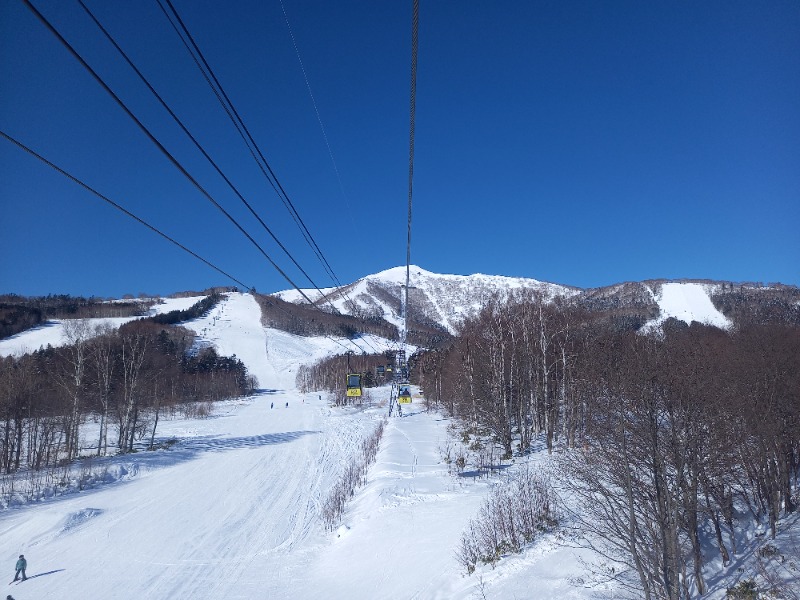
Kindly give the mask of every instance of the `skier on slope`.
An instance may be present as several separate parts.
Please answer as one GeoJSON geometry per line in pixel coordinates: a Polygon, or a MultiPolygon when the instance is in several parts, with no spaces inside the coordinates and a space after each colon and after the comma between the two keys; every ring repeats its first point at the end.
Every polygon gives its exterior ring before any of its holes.
{"type": "Polygon", "coordinates": [[[25,581],[27,579],[25,571],[27,566],[27,562],[24,555],[20,555],[18,560],[16,563],[16,571],[14,581],[17,581],[21,571],[22,575],[22,581],[25,581]]]}

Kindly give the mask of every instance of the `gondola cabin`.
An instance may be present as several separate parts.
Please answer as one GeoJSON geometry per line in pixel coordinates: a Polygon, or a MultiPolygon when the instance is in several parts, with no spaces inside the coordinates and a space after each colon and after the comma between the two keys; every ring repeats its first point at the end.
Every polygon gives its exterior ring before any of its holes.
{"type": "Polygon", "coordinates": [[[358,373],[348,373],[346,380],[346,396],[349,398],[362,397],[362,375],[358,373]]]}
{"type": "Polygon", "coordinates": [[[378,376],[383,377],[385,373],[385,369],[383,365],[379,365],[376,369],[377,373],[378,376]]]}
{"type": "Polygon", "coordinates": [[[399,390],[398,397],[398,404],[408,404],[412,403],[412,399],[410,390],[409,386],[405,385],[401,385],[399,390]]]}

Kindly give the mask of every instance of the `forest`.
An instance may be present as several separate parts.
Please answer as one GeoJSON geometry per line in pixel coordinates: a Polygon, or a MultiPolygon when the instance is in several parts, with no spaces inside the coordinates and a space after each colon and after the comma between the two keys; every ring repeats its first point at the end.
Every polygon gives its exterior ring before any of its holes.
{"type": "Polygon", "coordinates": [[[199,345],[193,332],[180,326],[164,324],[200,315],[209,310],[221,296],[211,295],[188,310],[132,321],[116,329],[109,326],[91,326],[88,320],[76,319],[64,321],[67,344],[56,348],[49,346],[27,355],[0,357],[0,473],[9,475],[21,470],[44,471],[55,469],[89,453],[96,456],[137,451],[137,441],[153,447],[158,421],[163,415],[192,403],[212,401],[249,394],[257,385],[237,357],[222,357],[210,346],[199,345]],[[89,420],[97,421],[97,433],[94,440],[83,440],[79,434],[81,424],[89,420]]]}
{"type": "Polygon", "coordinates": [[[739,519],[765,523],[773,538],[780,518],[796,510],[800,467],[800,328],[770,317],[740,319],[730,331],[670,319],[658,334],[643,335],[610,312],[593,311],[565,302],[547,302],[534,294],[522,294],[508,302],[490,304],[475,318],[466,322],[449,348],[415,355],[411,372],[430,402],[500,446],[504,459],[527,453],[539,439],[554,456],[561,488],[586,508],[575,518],[599,554],[627,568],[607,575],[628,587],[635,595],[648,599],[678,600],[706,593],[705,569],[713,557],[727,564],[737,551],[736,527],[739,519]],[[716,549],[712,557],[705,549],[710,543],[716,549]]]}
{"type": "Polygon", "coordinates": [[[38,297],[26,297],[13,294],[0,295],[0,340],[42,324],[49,319],[68,318],[72,319],[89,318],[144,316],[153,302],[145,299],[136,300],[132,299],[111,302],[107,302],[97,298],[87,298],[64,295],[53,295],[38,297]]]}

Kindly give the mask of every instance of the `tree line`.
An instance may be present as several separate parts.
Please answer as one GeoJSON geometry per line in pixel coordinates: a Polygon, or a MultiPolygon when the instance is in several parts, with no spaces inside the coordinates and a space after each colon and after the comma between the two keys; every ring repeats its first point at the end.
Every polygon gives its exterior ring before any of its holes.
{"type": "Polygon", "coordinates": [[[387,381],[377,374],[377,366],[394,365],[394,353],[388,352],[381,354],[364,354],[338,355],[322,359],[311,365],[302,365],[299,369],[296,378],[297,387],[302,392],[324,390],[334,395],[336,404],[344,404],[347,400],[345,394],[347,373],[362,373],[362,387],[371,388],[387,381]]]}
{"type": "Polygon", "coordinates": [[[166,411],[185,403],[217,400],[250,393],[256,384],[241,361],[234,357],[220,357],[212,347],[196,347],[194,333],[182,327],[164,326],[149,320],[132,321],[116,330],[108,326],[92,327],[85,319],[64,322],[67,344],[59,348],[48,347],[23,356],[0,358],[0,472],[8,474],[24,469],[48,469],[80,457],[88,445],[97,457],[112,451],[123,453],[134,450],[134,442],[145,439],[152,448],[159,419],[166,411]],[[81,440],[80,425],[90,418],[100,423],[95,440],[81,440]]]}
{"type": "Polygon", "coordinates": [[[279,329],[295,335],[308,337],[313,336],[331,336],[352,339],[361,334],[370,334],[394,340],[398,337],[397,328],[379,316],[360,317],[331,312],[321,307],[293,303],[282,300],[276,296],[253,294],[262,310],[262,324],[266,327],[279,329]]]}
{"type": "Polygon", "coordinates": [[[774,311],[741,313],[770,317],[739,321],[732,331],[668,320],[660,334],[643,336],[612,312],[590,311],[566,300],[548,301],[527,292],[506,303],[494,302],[465,324],[450,347],[414,357],[412,375],[424,389],[426,398],[475,429],[484,431],[503,448],[505,457],[528,452],[534,439],[543,439],[549,451],[557,451],[562,486],[585,507],[576,517],[599,554],[628,568],[610,575],[645,599],[681,600],[706,591],[706,572],[714,557],[706,550],[711,544],[724,565],[739,551],[736,529],[740,519],[763,523],[774,538],[780,516],[795,511],[800,467],[800,330],[793,322],[774,318],[774,311]]]}
{"type": "Polygon", "coordinates": [[[123,301],[107,302],[97,298],[74,297],[67,295],[51,295],[40,297],[26,297],[13,294],[0,295],[0,339],[12,336],[26,330],[43,324],[49,319],[57,319],[62,318],[71,319],[144,316],[153,302],[133,299],[123,301]]]}

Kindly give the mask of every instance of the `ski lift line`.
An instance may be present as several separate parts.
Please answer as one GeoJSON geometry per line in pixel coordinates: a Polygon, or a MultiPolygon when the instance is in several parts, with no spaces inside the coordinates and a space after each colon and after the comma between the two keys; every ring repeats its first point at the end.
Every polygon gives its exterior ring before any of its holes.
{"type": "Polygon", "coordinates": [[[170,25],[184,46],[211,90],[216,97],[222,108],[226,113],[242,139],[254,161],[262,172],[275,193],[280,197],[280,192],[275,183],[267,174],[264,170],[251,144],[248,140],[244,132],[219,91],[211,80],[211,76],[207,73],[196,54],[187,41],[160,0],[157,0],[157,4],[162,11],[170,25]]]}
{"type": "Polygon", "coordinates": [[[410,120],[409,155],[408,202],[407,233],[405,302],[404,315],[404,329],[402,342],[404,351],[407,342],[408,322],[408,292],[410,285],[411,235],[412,213],[413,170],[414,156],[415,122],[418,43],[419,4],[419,0],[413,0],[411,77],[410,92],[410,120]]]}
{"type": "Polygon", "coordinates": [[[45,17],[36,8],[29,0],[21,0],[81,64],[137,125],[168,159],[201,193],[207,199],[226,216],[239,231],[248,238],[251,242],[292,287],[296,289],[310,304],[311,302],[306,295],[273,260],[256,241],[202,186],[158,140],[149,130],[133,113],[105,82],[45,17]]]}
{"type": "Polygon", "coordinates": [[[178,125],[227,184],[234,193],[249,210],[275,242],[318,292],[322,293],[318,286],[287,249],[225,174],[205,150],[180,119],[123,50],[82,0],[77,0],[81,6],[123,58],[178,125]]]}
{"type": "MultiPolygon", "coordinates": [[[[327,272],[337,284],[341,285],[327,260],[297,211],[294,205],[261,151],[258,145],[210,66],[188,29],[170,0],[165,0],[191,45],[207,70],[241,127],[280,191],[279,196],[290,213],[303,234],[307,242],[320,260],[327,272]]],[[[269,177],[259,163],[262,172],[269,181],[269,177]]]]}
{"type": "Polygon", "coordinates": [[[107,203],[181,249],[245,289],[251,289],[253,286],[248,286],[212,263],[194,252],[182,244],[131,212],[71,174],[56,165],[21,142],[1,130],[0,135],[34,157],[107,203]]]}
{"type": "MultiPolygon", "coordinates": [[[[243,123],[240,122],[233,106],[229,104],[223,90],[218,87],[214,81],[218,81],[208,65],[205,61],[197,46],[192,47],[193,39],[185,28],[183,33],[175,22],[175,17],[171,16],[164,6],[161,0],[156,1],[170,24],[218,101],[242,139],[251,156],[269,184],[288,210],[288,207],[276,180],[267,172],[256,154],[257,149],[253,145],[252,138],[248,139],[249,133],[243,129],[243,123]]],[[[297,225],[297,219],[292,215],[293,219],[297,225]]],[[[177,20],[181,23],[179,16],[177,20]]]]}

